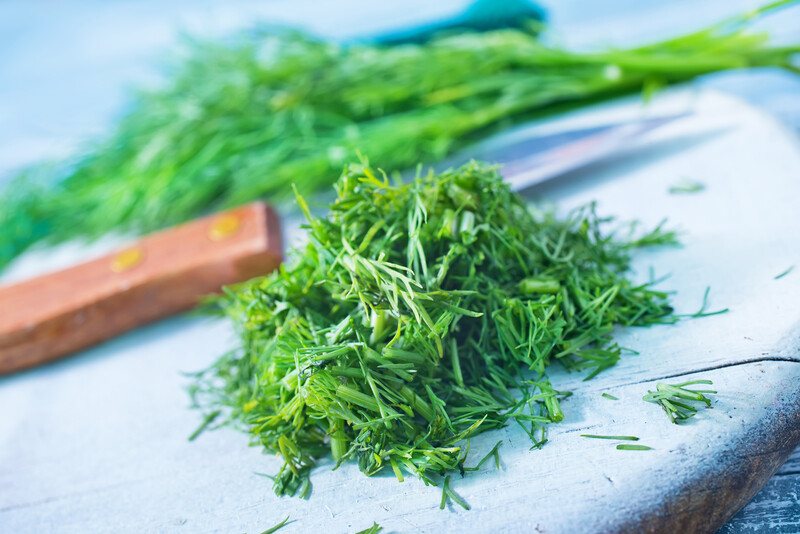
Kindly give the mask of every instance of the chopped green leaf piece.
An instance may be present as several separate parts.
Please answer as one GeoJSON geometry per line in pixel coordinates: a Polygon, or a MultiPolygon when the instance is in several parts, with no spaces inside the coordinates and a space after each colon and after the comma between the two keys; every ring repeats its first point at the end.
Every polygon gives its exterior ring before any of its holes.
{"type": "Polygon", "coordinates": [[[702,182],[686,179],[679,183],[674,185],[669,188],[669,194],[691,194],[701,192],[705,190],[705,186],[702,182]]]}
{"type": "Polygon", "coordinates": [[[610,400],[619,400],[618,397],[615,396],[605,392],[600,395],[603,397],[610,400]]]}
{"type": "Polygon", "coordinates": [[[700,309],[696,313],[684,315],[684,317],[697,318],[707,317],[726,313],[730,310],[728,308],[724,308],[719,310],[712,311],[710,312],[706,311],[708,307],[708,299],[710,291],[710,287],[706,287],[703,297],[700,309]]]}
{"type": "Polygon", "coordinates": [[[284,520],[270,528],[269,528],[261,533],[262,534],[272,534],[281,529],[288,524],[293,522],[296,520],[289,521],[289,516],[287,516],[284,520]]]}
{"type": "Polygon", "coordinates": [[[480,460],[476,466],[472,467],[465,467],[463,471],[475,471],[479,470],[482,466],[488,459],[493,457],[495,461],[495,468],[500,470],[501,466],[499,451],[499,447],[503,444],[502,440],[497,442],[491,450],[480,460]]]}
{"type": "Polygon", "coordinates": [[[204,419],[197,429],[188,437],[188,441],[194,441],[203,432],[221,415],[222,411],[220,410],[214,410],[206,415],[204,419]]]}
{"type": "Polygon", "coordinates": [[[687,386],[700,385],[713,385],[712,381],[700,379],[673,385],[662,383],[656,383],[656,391],[648,391],[643,400],[660,405],[673,423],[677,424],[693,417],[698,411],[696,404],[707,408],[711,406],[711,400],[705,394],[716,394],[716,390],[704,389],[688,389],[687,386]]]}
{"type": "Polygon", "coordinates": [[[376,534],[380,533],[383,529],[384,528],[377,523],[375,522],[374,521],[372,526],[365,529],[357,532],[356,534],[376,534]]]}
{"type": "Polygon", "coordinates": [[[618,444],[616,447],[617,450],[641,451],[653,450],[653,448],[645,445],[631,444],[618,444]]]}
{"type": "Polygon", "coordinates": [[[440,509],[444,509],[448,500],[451,500],[466,510],[470,510],[470,505],[450,487],[450,477],[449,475],[444,478],[442,489],[442,496],[440,504],[440,509]]]}

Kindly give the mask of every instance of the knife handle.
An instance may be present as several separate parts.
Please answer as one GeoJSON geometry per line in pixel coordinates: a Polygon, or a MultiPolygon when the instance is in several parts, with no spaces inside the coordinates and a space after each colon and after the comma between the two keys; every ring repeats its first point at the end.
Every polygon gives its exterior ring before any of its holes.
{"type": "Polygon", "coordinates": [[[190,309],[205,295],[219,292],[222,286],[265,274],[278,267],[282,258],[282,245],[278,217],[265,203],[256,202],[147,236],[120,251],[76,266],[11,285],[0,286],[0,374],[7,374],[54,360],[155,320],[190,309]]]}

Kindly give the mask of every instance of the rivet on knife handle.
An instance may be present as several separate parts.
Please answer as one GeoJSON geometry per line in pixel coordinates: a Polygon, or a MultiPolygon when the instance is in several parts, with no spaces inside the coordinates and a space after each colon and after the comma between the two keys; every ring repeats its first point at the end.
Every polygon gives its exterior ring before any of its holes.
{"type": "Polygon", "coordinates": [[[138,242],[115,253],[57,272],[14,284],[0,287],[0,374],[10,373],[50,361],[87,347],[147,323],[191,308],[205,295],[216,292],[224,285],[238,282],[270,272],[278,266],[282,258],[282,245],[278,219],[274,211],[264,203],[254,203],[220,214],[214,215],[144,237],[138,242]]]}

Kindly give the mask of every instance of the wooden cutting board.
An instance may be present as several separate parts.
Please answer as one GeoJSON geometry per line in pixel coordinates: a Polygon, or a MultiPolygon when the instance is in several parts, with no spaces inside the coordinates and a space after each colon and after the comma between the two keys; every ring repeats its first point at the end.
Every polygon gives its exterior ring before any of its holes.
{"type": "MultiPolygon", "coordinates": [[[[517,532],[714,531],[752,496],[800,441],[800,150],[794,137],[771,119],[737,101],[715,93],[682,93],[661,96],[653,105],[665,111],[693,105],[698,117],[668,127],[617,157],[538,188],[531,194],[566,208],[597,199],[600,211],[653,225],[665,217],[683,232],[684,247],[642,254],[635,264],[642,280],[652,264],[660,274],[672,274],[661,286],[678,291],[673,299],[679,312],[696,312],[706,287],[711,285],[711,308],[730,307],[730,313],[656,328],[620,330],[619,343],[640,352],[592,381],[554,371],[555,386],[576,392],[564,403],[565,421],[551,428],[549,444],[534,451],[521,431],[512,427],[480,436],[472,442],[472,458],[479,458],[501,439],[502,470],[488,465],[453,485],[473,508],[438,510],[439,490],[412,479],[400,484],[391,476],[365,478],[353,464],[334,471],[324,464],[313,474],[314,492],[308,501],[273,496],[270,481],[257,474],[277,471],[279,460],[247,445],[247,436],[231,429],[207,433],[194,443],[186,441],[200,417],[188,409],[183,372],[202,368],[235,342],[226,323],[187,315],[156,324],[59,363],[0,380],[0,532],[260,532],[288,516],[295,521],[281,532],[356,532],[378,522],[391,532],[517,532]],[[714,405],[684,426],[672,425],[658,407],[640,399],[658,380],[680,381],[709,377],[720,392],[714,405]],[[654,451],[616,451],[612,442],[579,438],[580,433],[636,435],[654,451]],[[686,178],[703,182],[707,190],[693,195],[670,195],[668,188],[686,178]],[[774,277],[795,263],[798,269],[779,280],[774,277]],[[604,391],[620,398],[614,402],[600,396],[604,391]]],[[[642,113],[638,104],[628,101],[508,134],[503,139],[642,113]]]]}

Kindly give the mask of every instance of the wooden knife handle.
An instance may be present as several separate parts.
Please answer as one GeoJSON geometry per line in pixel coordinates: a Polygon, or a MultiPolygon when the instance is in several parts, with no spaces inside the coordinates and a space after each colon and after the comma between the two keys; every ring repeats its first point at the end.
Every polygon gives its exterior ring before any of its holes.
{"type": "Polygon", "coordinates": [[[0,286],[0,374],[6,374],[48,362],[158,319],[192,308],[205,295],[218,292],[223,285],[239,282],[272,271],[280,264],[282,257],[281,235],[277,215],[264,203],[254,203],[233,210],[196,220],[174,228],[152,234],[117,252],[67,269],[11,285],[0,286]]]}

